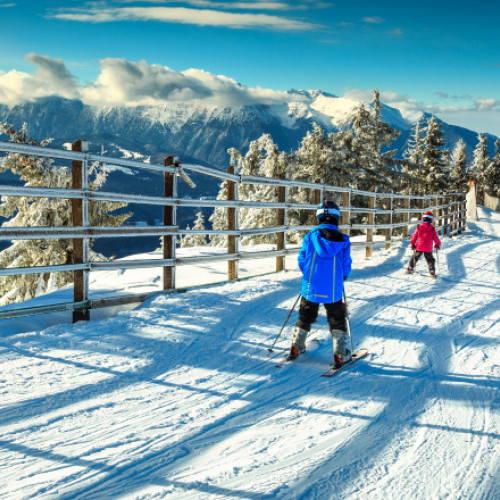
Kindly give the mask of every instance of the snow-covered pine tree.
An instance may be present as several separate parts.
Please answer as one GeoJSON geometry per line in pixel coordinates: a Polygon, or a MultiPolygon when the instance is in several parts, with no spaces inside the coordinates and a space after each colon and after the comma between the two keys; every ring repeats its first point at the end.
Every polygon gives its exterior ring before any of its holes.
{"type": "MultiPolygon", "coordinates": [[[[8,219],[1,227],[72,226],[71,200],[3,196],[0,205],[0,215],[8,219]]],[[[73,255],[72,239],[56,240],[14,240],[11,245],[0,253],[0,268],[6,268],[57,265],[72,263],[73,255]]],[[[55,165],[53,160],[34,156],[10,153],[0,165],[0,171],[10,170],[24,182],[25,186],[63,188],[71,188],[71,172],[69,168],[55,165]]],[[[16,301],[24,301],[72,282],[74,275],[70,272],[60,272],[28,275],[7,276],[0,279],[0,306],[16,301]]],[[[109,212],[125,206],[126,204],[90,201],[89,206],[89,217],[91,225],[104,225],[117,226],[122,224],[131,214],[111,215],[109,212]]],[[[10,141],[45,147],[50,141],[46,140],[39,142],[29,137],[26,124],[18,131],[8,124],[0,124],[0,133],[9,136],[10,141]]],[[[91,181],[89,185],[90,189],[97,189],[105,182],[106,174],[95,164],[89,169],[91,181]]],[[[105,258],[92,251],[92,258],[97,261],[105,258]]]]}
{"type": "MultiPolygon", "coordinates": [[[[323,182],[329,185],[342,185],[341,175],[335,156],[335,147],[332,134],[327,136],[323,128],[314,122],[312,130],[308,131],[297,149],[289,158],[289,171],[290,179],[305,182],[316,183],[323,182]]],[[[290,226],[315,225],[315,215],[307,210],[290,210],[288,214],[290,226]]],[[[290,200],[295,203],[306,204],[315,204],[315,194],[314,190],[298,187],[290,188],[289,194],[290,200]]],[[[301,238],[302,234],[291,235],[292,240],[296,238],[301,238]]]]}
{"type": "Polygon", "coordinates": [[[498,138],[495,142],[495,150],[494,155],[487,168],[485,174],[485,190],[489,195],[500,198],[500,141],[498,138]]]}
{"type": "MultiPolygon", "coordinates": [[[[264,177],[275,178],[279,178],[287,172],[288,166],[288,155],[284,152],[280,152],[270,136],[268,135],[262,145],[265,155],[260,164],[259,175],[264,177]]],[[[242,221],[242,228],[251,228],[255,227],[264,228],[277,226],[277,219],[278,213],[276,209],[272,208],[264,208],[262,209],[250,209],[251,218],[242,221]]],[[[269,201],[278,202],[278,187],[272,186],[260,185],[258,190],[254,193],[255,200],[263,202],[269,201]]],[[[247,240],[257,243],[276,243],[276,233],[258,235],[250,238],[247,240]]]]}
{"type": "Polygon", "coordinates": [[[490,162],[490,158],[487,149],[488,145],[486,135],[479,133],[478,136],[478,142],[473,154],[473,161],[471,167],[471,172],[475,179],[478,189],[478,193],[482,193],[485,187],[485,176],[487,168],[490,162]]]}
{"type": "MultiPolygon", "coordinates": [[[[403,162],[403,173],[415,178],[421,178],[422,174],[421,170],[422,156],[424,147],[422,135],[422,130],[420,120],[417,120],[413,135],[409,140],[407,150],[404,155],[407,161],[403,162]]],[[[401,188],[404,189],[408,187],[414,190],[418,190],[418,184],[409,177],[405,176],[401,181],[401,188]]]]}
{"type": "Polygon", "coordinates": [[[397,139],[400,134],[398,130],[394,129],[387,123],[382,120],[381,115],[382,106],[380,100],[380,94],[377,88],[373,93],[373,99],[372,103],[373,111],[372,138],[371,148],[373,153],[372,168],[385,178],[388,174],[394,179],[393,170],[387,167],[392,164],[392,159],[397,150],[392,150],[382,151],[385,146],[389,147],[393,141],[397,139]]]}
{"type": "MultiPolygon", "coordinates": [[[[227,212],[227,208],[223,207],[215,207],[213,212],[209,219],[213,230],[228,230],[227,212]]],[[[216,247],[223,247],[227,245],[227,236],[218,234],[211,234],[209,237],[210,245],[216,247]]],[[[228,181],[224,180],[221,184],[216,200],[227,200],[228,196],[228,181]]]]}
{"type": "MultiPolygon", "coordinates": [[[[263,134],[260,138],[250,143],[248,152],[243,158],[242,154],[237,155],[240,175],[253,175],[276,178],[282,173],[287,166],[282,164],[285,160],[285,156],[279,154],[277,146],[269,134],[263,134]]],[[[243,208],[239,210],[239,224],[241,229],[272,227],[276,225],[276,210],[267,208],[255,208],[243,208]]],[[[260,202],[269,201],[276,201],[276,187],[257,184],[240,184],[239,189],[239,200],[260,202]]],[[[275,234],[263,234],[242,238],[242,243],[273,243],[275,239],[275,234]]]]}
{"type": "Polygon", "coordinates": [[[373,136],[371,128],[372,126],[372,118],[369,111],[361,102],[351,117],[350,121],[353,135],[351,145],[351,157],[347,159],[350,167],[351,179],[352,184],[360,189],[369,188],[373,181],[371,174],[371,167],[373,163],[373,157],[372,140],[373,136]]]}
{"type": "MultiPolygon", "coordinates": [[[[215,207],[213,212],[208,220],[211,224],[213,230],[228,230],[228,215],[227,208],[223,207],[215,207]]],[[[223,247],[227,245],[227,236],[218,234],[211,234],[209,237],[210,246],[217,247],[223,247]]],[[[226,201],[228,199],[229,189],[229,184],[225,179],[221,184],[216,200],[222,200],[226,201]]],[[[241,154],[235,148],[231,148],[228,150],[231,160],[231,165],[236,165],[239,161],[241,154]]]]}
{"type": "Polygon", "coordinates": [[[392,162],[392,157],[395,153],[395,150],[383,152],[384,146],[389,146],[400,133],[381,120],[381,107],[378,90],[374,90],[373,115],[361,102],[349,119],[352,132],[352,139],[344,138],[344,143],[351,155],[346,157],[350,170],[352,184],[361,189],[366,190],[375,185],[387,189],[393,186],[395,175],[389,166],[392,162]]]}
{"type": "Polygon", "coordinates": [[[422,168],[418,175],[421,179],[425,181],[425,191],[428,193],[438,193],[447,187],[449,181],[449,177],[447,173],[448,167],[448,160],[449,152],[442,149],[445,144],[444,134],[441,128],[442,124],[437,122],[434,116],[427,120],[426,134],[424,141],[424,150],[422,154],[422,168]]]}
{"type": "MultiPolygon", "coordinates": [[[[207,244],[206,235],[199,233],[186,234],[182,239],[181,246],[184,248],[189,247],[193,247],[206,246],[207,244]]],[[[204,217],[202,211],[196,212],[196,219],[193,226],[191,230],[196,231],[205,231],[205,222],[204,217]]],[[[187,226],[186,230],[190,230],[190,226],[187,226]]]]}
{"type": "Polygon", "coordinates": [[[456,191],[463,192],[468,190],[468,179],[467,170],[468,166],[467,161],[466,145],[463,139],[461,138],[457,142],[452,152],[451,158],[452,170],[451,174],[453,187],[456,191]]]}

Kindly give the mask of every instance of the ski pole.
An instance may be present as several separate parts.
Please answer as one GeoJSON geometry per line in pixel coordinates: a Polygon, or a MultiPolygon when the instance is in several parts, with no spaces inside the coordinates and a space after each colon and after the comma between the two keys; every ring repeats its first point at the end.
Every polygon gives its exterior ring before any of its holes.
{"type": "Polygon", "coordinates": [[[348,309],[347,298],[345,292],[345,284],[343,287],[343,295],[345,311],[347,329],[349,337],[351,349],[351,353],[354,353],[352,339],[350,326],[349,313],[348,309]]]}
{"type": "Polygon", "coordinates": [[[274,341],[271,347],[268,348],[269,351],[272,352],[275,345],[278,339],[281,335],[287,323],[301,296],[300,292],[288,314],[282,326],[280,331],[274,341]]]}

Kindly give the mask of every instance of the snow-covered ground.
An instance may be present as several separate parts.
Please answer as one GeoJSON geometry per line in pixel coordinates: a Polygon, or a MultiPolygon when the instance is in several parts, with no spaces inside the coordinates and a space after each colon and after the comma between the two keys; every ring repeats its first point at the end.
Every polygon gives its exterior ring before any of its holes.
{"type": "MultiPolygon", "coordinates": [[[[297,361],[278,370],[266,347],[271,345],[299,291],[300,275],[295,271],[197,289],[185,293],[155,296],[139,308],[88,323],[54,325],[40,330],[41,318],[24,319],[23,333],[10,334],[0,322],[0,498],[11,499],[295,499],[500,499],[500,215],[480,208],[480,218],[461,237],[445,240],[440,257],[440,279],[435,282],[418,274],[408,277],[402,272],[410,253],[406,242],[367,260],[357,251],[352,274],[346,285],[354,344],[369,348],[369,356],[330,380],[320,376],[332,357],[325,316],[321,315],[311,335],[325,340],[297,361]]],[[[278,348],[287,349],[295,312],[278,348]]],[[[420,271],[425,272],[425,262],[419,262],[420,271]]]]}

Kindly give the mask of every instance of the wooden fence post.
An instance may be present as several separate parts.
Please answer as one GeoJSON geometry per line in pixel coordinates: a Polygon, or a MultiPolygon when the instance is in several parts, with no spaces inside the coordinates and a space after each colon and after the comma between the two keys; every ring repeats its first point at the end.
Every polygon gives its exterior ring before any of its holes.
{"type": "MultiPolygon", "coordinates": [[[[164,197],[173,198],[177,197],[177,178],[176,174],[164,172],[164,197]]],[[[162,237],[163,241],[163,259],[175,259],[175,251],[176,243],[175,236],[171,235],[165,235],[162,237]]],[[[175,264],[172,266],[165,266],[163,269],[163,289],[168,290],[175,289],[176,284],[175,281],[175,264]]],[[[164,206],[163,211],[163,224],[166,226],[176,226],[176,211],[174,206],[164,206]]],[[[164,166],[174,166],[174,156],[167,156],[164,161],[164,166]]]]}
{"type": "MultiPolygon", "coordinates": [[[[227,220],[228,230],[236,231],[238,227],[238,215],[236,207],[228,207],[227,212],[227,220]]],[[[228,280],[234,280],[238,278],[239,272],[238,259],[228,260],[228,280]]],[[[239,237],[232,235],[228,235],[228,239],[227,254],[235,254],[239,249],[239,237]]],[[[238,196],[236,182],[228,180],[228,201],[236,201],[238,196]]],[[[230,174],[235,174],[235,166],[231,166],[226,170],[230,174]]]]}
{"type": "Polygon", "coordinates": [[[449,220],[450,208],[450,197],[447,193],[445,196],[444,213],[444,235],[447,235],[451,237],[449,228],[449,224],[450,218],[449,220]]]}
{"type": "MultiPolygon", "coordinates": [[[[74,280],[74,302],[88,301],[89,297],[89,270],[77,270],[73,272],[74,280]]],[[[84,191],[88,190],[88,173],[86,161],[80,161],[72,160],[72,188],[84,191]]],[[[88,200],[72,199],[72,221],[73,227],[80,227],[89,226],[88,200]]],[[[88,238],[73,239],[73,263],[78,264],[84,263],[88,264],[90,255],[88,238]]],[[[90,320],[90,310],[87,308],[73,310],[73,315],[72,319],[73,323],[83,320],[87,321],[90,320]]],[[[87,151],[87,142],[79,140],[72,144],[72,151],[84,152],[87,151]]]]}
{"type": "Polygon", "coordinates": [[[409,213],[410,206],[410,202],[411,188],[407,188],[406,191],[406,196],[404,199],[404,209],[408,211],[403,214],[403,216],[406,220],[407,225],[403,226],[402,232],[402,236],[403,238],[407,238],[408,237],[410,222],[410,211],[409,213]]]}
{"type": "MultiPolygon", "coordinates": [[[[314,192],[314,202],[317,207],[323,201],[324,201],[322,196],[323,192],[323,191],[322,187],[321,189],[315,189],[314,192]]],[[[320,179],[316,179],[316,184],[322,184],[324,180],[320,179]]]]}
{"type": "Polygon", "coordinates": [[[351,189],[348,184],[345,184],[344,187],[349,187],[349,191],[343,192],[342,199],[342,208],[345,209],[341,215],[341,225],[346,225],[348,226],[345,232],[348,235],[350,235],[350,216],[351,210],[350,212],[351,206],[351,189]]]}
{"type": "Polygon", "coordinates": [[[462,212],[461,228],[461,232],[466,230],[467,218],[467,216],[466,195],[462,194],[461,208],[462,212]]]}
{"type": "MultiPolygon", "coordinates": [[[[366,240],[367,244],[366,249],[366,257],[368,258],[372,256],[372,250],[373,238],[374,230],[370,228],[367,228],[367,236],[366,240]]],[[[376,188],[371,187],[371,191],[375,194],[369,197],[369,209],[375,209],[376,205],[376,188]]],[[[373,225],[375,220],[375,213],[370,212],[368,215],[368,226],[373,225]]]]}
{"type": "MultiPolygon", "coordinates": [[[[385,206],[386,210],[390,210],[391,212],[390,214],[386,214],[385,220],[386,224],[390,224],[390,227],[386,229],[386,235],[385,237],[386,241],[385,250],[390,249],[391,246],[393,226],[393,196],[389,197],[391,198],[385,200],[385,206]]],[[[393,191],[390,193],[393,194],[393,191]]]]}
{"type": "Polygon", "coordinates": [[[451,232],[452,236],[456,236],[456,224],[457,220],[456,213],[456,199],[455,195],[452,195],[451,198],[451,222],[450,220],[451,226],[451,232]]]}
{"type": "MultiPolygon", "coordinates": [[[[285,226],[287,226],[287,211],[286,207],[277,209],[277,227],[283,227],[283,232],[277,232],[277,244],[276,248],[278,251],[286,249],[286,235],[285,226]]],[[[287,186],[277,186],[277,195],[278,203],[286,204],[288,200],[288,190],[287,186]]],[[[276,259],[276,271],[283,271],[285,268],[285,256],[278,256],[276,259]]],[[[278,177],[285,180],[288,178],[288,174],[282,173],[278,177]]]]}
{"type": "Polygon", "coordinates": [[[439,221],[439,233],[442,237],[443,233],[443,211],[442,207],[443,203],[443,197],[438,195],[437,202],[436,216],[436,220],[439,221]]]}

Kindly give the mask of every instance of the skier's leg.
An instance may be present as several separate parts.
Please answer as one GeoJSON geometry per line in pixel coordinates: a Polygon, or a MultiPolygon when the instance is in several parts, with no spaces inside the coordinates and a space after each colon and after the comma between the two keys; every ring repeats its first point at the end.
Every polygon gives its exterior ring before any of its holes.
{"type": "Polygon", "coordinates": [[[327,318],[328,324],[329,322],[330,331],[335,330],[339,330],[346,331],[346,317],[344,302],[341,300],[332,303],[324,304],[326,310],[327,318]]]}
{"type": "Polygon", "coordinates": [[[311,325],[316,321],[318,314],[319,304],[309,301],[302,297],[301,298],[299,313],[299,317],[294,328],[292,339],[292,344],[290,354],[291,357],[295,357],[306,350],[306,344],[307,336],[311,328],[311,325]]]}
{"type": "Polygon", "coordinates": [[[436,275],[435,274],[435,259],[432,252],[424,252],[424,256],[427,262],[428,268],[431,275],[432,276],[436,275]]]}
{"type": "Polygon", "coordinates": [[[352,354],[347,347],[347,337],[345,311],[345,306],[342,300],[329,304],[325,304],[325,307],[332,337],[333,344],[334,364],[338,367],[350,359],[352,354]]]}
{"type": "Polygon", "coordinates": [[[414,270],[418,261],[420,258],[422,254],[423,253],[415,250],[411,257],[407,271],[411,274],[414,270]]]}

